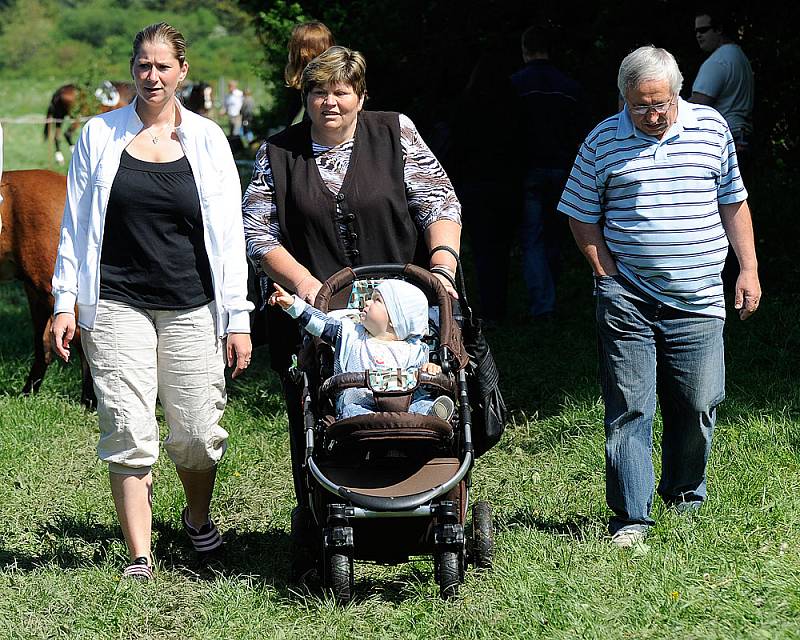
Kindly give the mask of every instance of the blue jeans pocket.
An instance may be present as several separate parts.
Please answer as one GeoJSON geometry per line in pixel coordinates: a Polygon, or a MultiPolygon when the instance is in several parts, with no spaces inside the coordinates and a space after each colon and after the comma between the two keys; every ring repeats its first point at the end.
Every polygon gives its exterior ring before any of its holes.
{"type": "Polygon", "coordinates": [[[593,276],[594,286],[593,295],[598,297],[601,293],[605,293],[609,290],[620,286],[619,275],[604,275],[602,276],[593,276]]]}

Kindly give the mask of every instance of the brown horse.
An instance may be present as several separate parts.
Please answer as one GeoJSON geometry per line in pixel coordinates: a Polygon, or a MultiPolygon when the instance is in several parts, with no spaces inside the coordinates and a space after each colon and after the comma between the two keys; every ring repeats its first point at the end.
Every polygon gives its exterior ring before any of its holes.
{"type": "Polygon", "coordinates": [[[189,83],[183,87],[180,96],[183,103],[188,109],[205,117],[209,117],[213,107],[213,89],[211,85],[201,81],[202,82],[189,83]]]}
{"type": "MultiPolygon", "coordinates": [[[[43,169],[4,172],[0,186],[3,201],[0,205],[0,280],[18,279],[22,281],[28,300],[34,332],[34,361],[22,392],[28,394],[38,391],[48,366],[52,360],[52,344],[49,330],[54,306],[51,284],[55,263],[66,194],[66,177],[43,169]]],[[[92,408],[96,403],[92,379],[76,333],[75,347],[81,359],[82,373],[81,403],[92,408]]]]}
{"type": "Polygon", "coordinates": [[[92,95],[83,88],[73,84],[62,85],[52,96],[47,112],[47,119],[44,129],[45,140],[49,140],[52,131],[55,148],[55,159],[58,164],[64,164],[64,156],[60,148],[61,129],[65,119],[70,119],[70,123],[63,133],[71,149],[74,145],[74,137],[80,125],[81,117],[89,116],[110,111],[130,104],[135,94],[135,89],[131,83],[105,81],[92,95]]]}

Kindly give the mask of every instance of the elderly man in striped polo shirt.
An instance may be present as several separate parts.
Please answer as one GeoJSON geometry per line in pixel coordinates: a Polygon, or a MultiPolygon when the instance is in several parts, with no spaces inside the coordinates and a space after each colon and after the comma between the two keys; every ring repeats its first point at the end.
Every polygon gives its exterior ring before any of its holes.
{"type": "Polygon", "coordinates": [[[595,276],[596,316],[599,335],[601,380],[605,409],[607,503],[614,513],[609,526],[613,544],[624,549],[641,544],[653,522],[651,515],[655,481],[652,459],[652,425],[658,396],[663,420],[662,470],[658,491],[664,502],[680,511],[697,509],[706,498],[706,467],[718,405],[724,398],[723,328],[725,313],[721,272],[730,243],[740,263],[734,305],[742,320],[756,311],[761,296],[751,219],[737,163],[734,142],[724,119],[713,108],[684,102],[679,96],[683,78],[673,56],[665,50],[646,45],[627,56],[619,67],[618,86],[626,105],[620,113],[601,122],[587,137],[578,153],[558,209],[569,216],[574,239],[592,267],[595,276]]]}

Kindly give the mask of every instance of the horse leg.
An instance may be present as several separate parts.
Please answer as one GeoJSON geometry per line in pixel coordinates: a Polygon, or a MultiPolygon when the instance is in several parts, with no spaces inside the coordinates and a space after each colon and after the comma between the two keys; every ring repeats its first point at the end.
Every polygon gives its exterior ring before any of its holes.
{"type": "Polygon", "coordinates": [[[60,149],[61,130],[62,124],[60,121],[57,121],[54,126],[54,132],[53,136],[55,148],[55,152],[54,156],[55,160],[59,165],[63,165],[65,163],[65,159],[63,154],[60,149]]]}
{"type": "Polygon", "coordinates": [[[81,402],[88,410],[95,410],[97,406],[97,401],[93,384],[93,380],[87,359],[83,351],[80,336],[80,331],[78,328],[74,341],[75,349],[78,353],[81,365],[82,384],[81,393],[81,402]]]}
{"type": "Polygon", "coordinates": [[[33,325],[34,345],[34,360],[26,382],[21,393],[27,395],[37,392],[41,385],[48,366],[52,358],[49,342],[49,327],[52,311],[47,295],[35,289],[32,285],[25,283],[24,287],[28,301],[33,325]]]}
{"type": "Polygon", "coordinates": [[[77,119],[73,119],[70,124],[65,131],[65,137],[69,145],[70,150],[71,154],[74,150],[74,138],[77,131],[80,125],[80,121],[77,119]]]}

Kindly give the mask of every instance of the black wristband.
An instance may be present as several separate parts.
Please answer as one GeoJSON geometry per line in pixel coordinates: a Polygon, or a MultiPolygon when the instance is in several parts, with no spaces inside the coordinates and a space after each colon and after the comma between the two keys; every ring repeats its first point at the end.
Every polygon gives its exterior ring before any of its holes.
{"type": "Polygon", "coordinates": [[[449,253],[459,262],[459,254],[452,247],[445,245],[440,245],[435,247],[430,251],[429,256],[429,260],[437,251],[445,251],[449,253]]]}

